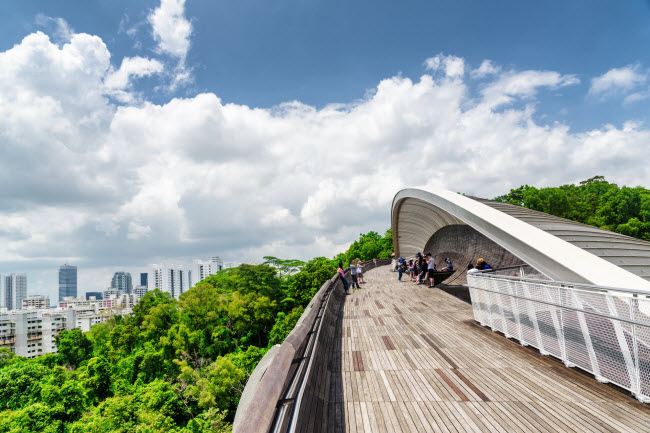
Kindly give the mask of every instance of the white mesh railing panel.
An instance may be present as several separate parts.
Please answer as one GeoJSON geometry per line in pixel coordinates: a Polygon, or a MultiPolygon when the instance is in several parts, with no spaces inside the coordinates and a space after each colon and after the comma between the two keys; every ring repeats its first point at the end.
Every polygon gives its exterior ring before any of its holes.
{"type": "Polygon", "coordinates": [[[467,274],[475,320],[511,338],[516,338],[524,345],[532,345],[545,355],[550,354],[560,359],[568,366],[576,366],[593,374],[600,381],[613,383],[630,391],[641,401],[650,402],[650,294],[621,289],[616,289],[497,275],[467,274]]]}

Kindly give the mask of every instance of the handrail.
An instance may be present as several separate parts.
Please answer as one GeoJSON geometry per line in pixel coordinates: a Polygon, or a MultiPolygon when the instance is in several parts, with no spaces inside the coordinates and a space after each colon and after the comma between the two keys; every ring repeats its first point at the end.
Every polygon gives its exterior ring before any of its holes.
{"type": "Polygon", "coordinates": [[[316,335],[312,349],[309,354],[309,361],[307,365],[307,369],[301,381],[300,388],[296,397],[295,402],[291,416],[291,420],[288,432],[293,433],[296,429],[296,424],[298,419],[297,415],[302,403],[302,401],[307,383],[305,379],[311,371],[313,363],[314,357],[312,356],[318,345],[318,342],[322,327],[323,317],[328,306],[332,290],[336,285],[334,282],[331,286],[327,294],[327,300],[325,301],[325,305],[320,316],[320,320],[318,322],[318,331],[316,335]]]}
{"type": "MultiPolygon", "coordinates": [[[[279,433],[294,432],[304,416],[301,412],[304,396],[309,394],[309,387],[316,385],[309,380],[315,358],[324,350],[319,343],[324,322],[330,317],[331,301],[334,295],[335,302],[341,300],[342,293],[335,292],[341,285],[337,273],[321,287],[299,320],[296,326],[282,344],[274,346],[260,362],[253,372],[245,388],[236,414],[234,428],[234,433],[265,433],[274,432],[279,433]]],[[[376,267],[372,259],[364,262],[364,272],[376,267]]],[[[390,259],[376,259],[376,266],[390,265],[390,259]]]]}
{"type": "MultiPolygon", "coordinates": [[[[299,362],[300,364],[294,373],[287,390],[279,402],[271,429],[268,432],[275,433],[281,430],[286,412],[286,406],[293,403],[293,410],[291,411],[289,423],[289,431],[295,430],[296,415],[302,401],[302,397],[304,393],[305,382],[304,378],[308,376],[311,369],[312,361],[312,355],[318,344],[323,316],[328,304],[332,291],[337,284],[330,281],[326,293],[326,297],[321,304],[317,318],[310,332],[309,340],[301,357],[299,362]],[[291,397],[294,393],[297,386],[301,386],[296,397],[291,397]],[[303,376],[305,361],[308,361],[305,373],[303,376]],[[318,330],[313,330],[315,326],[318,330]]],[[[350,269],[346,268],[346,274],[350,269]]]]}
{"type": "Polygon", "coordinates": [[[504,270],[513,269],[519,268],[527,266],[529,267],[531,266],[525,263],[521,263],[523,264],[509,266],[480,270],[476,271],[481,273],[488,272],[492,272],[504,270]]]}
{"type": "Polygon", "coordinates": [[[601,382],[610,382],[630,391],[639,401],[650,403],[650,365],[647,361],[647,355],[650,351],[650,308],[649,293],[631,290],[557,281],[476,273],[467,274],[475,321],[503,333],[508,338],[516,338],[521,344],[536,347],[542,355],[551,355],[562,360],[568,367],[577,367],[591,373],[601,382]]]}
{"type": "Polygon", "coordinates": [[[650,292],[638,290],[619,288],[607,286],[602,286],[590,284],[563,281],[538,279],[526,277],[518,277],[499,275],[489,275],[489,273],[481,272],[473,272],[473,275],[488,278],[504,278],[543,284],[547,284],[551,283],[559,285],[584,288],[588,290],[597,291],[617,291],[625,293],[631,293],[635,295],[640,295],[650,297],[650,292]]]}

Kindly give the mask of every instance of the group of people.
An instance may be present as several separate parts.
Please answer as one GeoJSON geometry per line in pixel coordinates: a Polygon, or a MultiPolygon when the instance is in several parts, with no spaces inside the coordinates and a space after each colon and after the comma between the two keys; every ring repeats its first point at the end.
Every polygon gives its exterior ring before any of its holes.
{"type": "MultiPolygon", "coordinates": [[[[434,273],[439,272],[436,265],[434,257],[429,253],[423,256],[419,251],[415,258],[411,258],[407,262],[404,258],[400,257],[393,263],[393,270],[398,272],[398,281],[401,282],[403,274],[408,272],[410,281],[419,285],[427,282],[429,288],[434,286],[434,273]]],[[[475,272],[493,269],[483,258],[479,258],[475,264],[469,263],[467,272],[475,272]]],[[[440,272],[449,272],[454,271],[453,262],[448,256],[445,260],[445,265],[440,272]]]]}
{"type": "MultiPolygon", "coordinates": [[[[350,274],[352,281],[352,288],[360,288],[360,284],[364,284],[366,283],[364,279],[363,270],[364,266],[362,261],[358,258],[354,259],[350,262],[350,274]]],[[[342,262],[339,262],[337,271],[339,276],[343,283],[346,295],[350,295],[350,284],[345,275],[345,271],[342,262]]]]}
{"type": "MultiPolygon", "coordinates": [[[[402,282],[402,275],[408,271],[410,280],[410,281],[418,284],[419,285],[428,282],[428,287],[434,287],[434,273],[438,271],[434,258],[430,252],[423,256],[422,253],[418,252],[415,258],[408,259],[408,264],[403,257],[398,257],[396,264],[398,275],[398,281],[402,282]]],[[[445,260],[445,266],[441,270],[442,272],[453,271],[453,262],[448,256],[445,260]]]]}
{"type": "Polygon", "coordinates": [[[479,258],[476,264],[475,265],[469,264],[467,270],[468,268],[467,272],[470,273],[492,269],[492,268],[483,258],[479,258]]]}

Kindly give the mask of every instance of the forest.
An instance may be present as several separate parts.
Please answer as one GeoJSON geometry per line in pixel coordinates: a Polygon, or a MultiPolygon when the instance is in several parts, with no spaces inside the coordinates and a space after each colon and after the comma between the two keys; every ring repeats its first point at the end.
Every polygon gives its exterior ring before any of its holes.
{"type": "Polygon", "coordinates": [[[149,291],[135,306],[132,314],[114,317],[108,322],[94,325],[87,334],[78,330],[62,331],[57,338],[58,353],[29,359],[16,356],[6,348],[0,350],[0,432],[80,433],[85,432],[141,432],[214,433],[229,432],[239,398],[249,375],[270,347],[283,341],[292,329],[316,291],[334,274],[339,261],[346,263],[355,258],[366,260],[391,257],[392,237],[390,229],[382,236],[375,232],[364,234],[344,252],[331,259],[319,257],[306,262],[267,257],[262,265],[245,264],[212,275],[181,295],[177,301],[159,290],[149,291]]]}
{"type": "Polygon", "coordinates": [[[554,187],[537,188],[526,185],[521,186],[493,199],[494,200],[521,206],[546,213],[648,241],[650,241],[650,190],[640,186],[632,187],[620,187],[616,184],[607,182],[603,176],[595,176],[576,185],[571,184],[554,187]]]}

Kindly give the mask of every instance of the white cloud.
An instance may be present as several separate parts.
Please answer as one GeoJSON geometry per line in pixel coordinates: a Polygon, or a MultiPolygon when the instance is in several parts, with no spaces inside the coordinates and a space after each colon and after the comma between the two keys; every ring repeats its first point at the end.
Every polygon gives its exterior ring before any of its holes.
{"type": "Polygon", "coordinates": [[[541,125],[534,120],[534,106],[496,110],[499,105],[517,98],[535,98],[540,88],[556,89],[577,83],[576,77],[549,71],[496,71],[478,94],[465,83],[464,60],[448,56],[432,57],[430,69],[451,79],[437,80],[427,73],[415,81],[401,76],[385,78],[364,100],[349,104],[332,104],[319,109],[296,101],[266,109],[223,103],[216,94],[206,93],[158,104],[144,100],[117,106],[105,95],[108,87],[128,90],[132,78],[157,73],[160,67],[151,59],[125,58],[117,71],[111,69],[107,46],[96,36],[76,34],[60,48],[38,32],[0,55],[0,235],[2,272],[29,268],[51,287],[55,287],[56,267],[72,257],[80,267],[81,287],[96,288],[107,285],[113,271],[169,259],[181,261],[218,254],[235,261],[259,260],[262,255],[307,258],[317,255],[331,256],[368,229],[384,231],[390,224],[390,206],[395,192],[406,186],[422,185],[493,197],[521,184],[554,185],[602,174],[623,184],[650,184],[650,169],[639,155],[645,153],[650,132],[641,125],[629,123],[620,128],[605,126],[578,135],[562,124],[541,125]]]}
{"type": "Polygon", "coordinates": [[[426,69],[435,72],[441,69],[447,77],[451,78],[458,77],[462,77],[464,73],[464,59],[451,55],[439,54],[431,58],[425,59],[425,65],[426,69]]]}
{"type": "Polygon", "coordinates": [[[490,75],[494,75],[500,72],[501,68],[498,66],[493,64],[491,60],[485,59],[481,64],[479,68],[473,69],[470,73],[471,78],[482,78],[490,75]]]}
{"type": "Polygon", "coordinates": [[[127,57],[122,60],[120,68],[116,71],[110,72],[105,78],[104,83],[107,93],[116,97],[122,102],[129,102],[133,101],[133,97],[131,93],[124,91],[131,87],[131,79],[143,77],[161,73],[163,70],[163,65],[158,60],[139,57],[127,57]]]}
{"type": "Polygon", "coordinates": [[[588,95],[606,97],[621,92],[625,93],[646,82],[648,77],[646,73],[640,71],[639,65],[630,65],[620,68],[613,68],[600,76],[592,79],[588,95]]]}
{"type": "Polygon", "coordinates": [[[190,46],[190,38],[192,31],[192,24],[184,16],[185,0],[161,0],[161,4],[147,17],[152,26],[154,39],[158,44],[158,49],[162,52],[169,54],[184,61],[190,46]]]}
{"type": "Polygon", "coordinates": [[[57,40],[63,43],[69,42],[74,34],[74,32],[65,19],[59,17],[55,18],[38,13],[35,20],[37,25],[47,29],[52,29],[52,33],[57,40]]]}
{"type": "Polygon", "coordinates": [[[501,74],[495,81],[491,83],[483,90],[484,100],[489,106],[494,107],[510,102],[516,97],[527,98],[531,98],[537,94],[539,88],[544,87],[554,89],[580,83],[579,79],[573,75],[563,75],[553,71],[544,71],[528,70],[526,71],[509,71],[501,74]]]}

